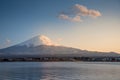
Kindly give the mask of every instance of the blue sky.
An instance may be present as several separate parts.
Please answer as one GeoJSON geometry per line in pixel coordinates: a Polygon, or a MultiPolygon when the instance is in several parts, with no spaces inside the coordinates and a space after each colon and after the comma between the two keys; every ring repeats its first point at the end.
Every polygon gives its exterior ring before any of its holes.
{"type": "Polygon", "coordinates": [[[57,41],[57,39],[61,39],[62,40],[58,42],[61,44],[67,46],[90,50],[105,51],[111,51],[120,52],[120,24],[120,0],[0,0],[0,48],[7,47],[24,41],[34,36],[40,35],[44,35],[50,38],[54,41],[57,41]],[[77,20],[78,22],[72,20],[77,15],[72,12],[73,7],[77,4],[81,6],[81,5],[85,7],[89,10],[99,11],[101,15],[96,18],[93,18],[89,16],[91,15],[78,16],[77,20]],[[64,15],[68,17],[67,19],[59,18],[59,16],[64,13],[68,13],[64,15]],[[79,20],[83,20],[80,23],[79,20]]]}

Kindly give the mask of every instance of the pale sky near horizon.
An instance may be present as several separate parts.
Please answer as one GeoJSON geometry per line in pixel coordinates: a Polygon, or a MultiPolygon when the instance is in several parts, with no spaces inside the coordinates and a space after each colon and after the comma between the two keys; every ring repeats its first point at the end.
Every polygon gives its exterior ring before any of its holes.
{"type": "Polygon", "coordinates": [[[17,44],[29,39],[34,36],[41,35],[43,35],[51,39],[52,42],[60,44],[66,46],[89,50],[96,51],[105,51],[105,52],[109,51],[118,52],[120,53],[120,0],[0,0],[0,48],[2,48],[17,44]]]}

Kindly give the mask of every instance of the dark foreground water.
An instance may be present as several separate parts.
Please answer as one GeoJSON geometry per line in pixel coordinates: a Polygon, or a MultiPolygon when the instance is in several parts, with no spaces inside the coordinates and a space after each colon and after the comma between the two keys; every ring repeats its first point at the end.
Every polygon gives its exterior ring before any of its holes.
{"type": "Polygon", "coordinates": [[[2,62],[4,63],[0,63],[0,80],[120,80],[120,63],[111,63],[93,62],[2,62]]]}

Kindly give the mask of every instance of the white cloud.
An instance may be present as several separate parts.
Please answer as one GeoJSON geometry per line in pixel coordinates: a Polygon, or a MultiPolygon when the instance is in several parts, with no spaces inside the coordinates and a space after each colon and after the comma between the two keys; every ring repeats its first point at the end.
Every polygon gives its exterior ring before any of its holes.
{"type": "Polygon", "coordinates": [[[11,40],[7,39],[6,40],[6,44],[10,44],[11,42],[11,40]]]}
{"type": "Polygon", "coordinates": [[[81,16],[76,16],[72,18],[71,21],[76,22],[82,22],[81,18],[79,17],[81,16]]]}
{"type": "Polygon", "coordinates": [[[4,45],[4,47],[6,47],[10,46],[11,42],[11,40],[10,39],[6,39],[4,45]]]}
{"type": "Polygon", "coordinates": [[[77,15],[82,16],[86,16],[97,17],[101,16],[101,13],[99,11],[91,9],[89,9],[86,7],[82,5],[77,4],[76,3],[74,7],[76,14],[77,15]]]}
{"type": "Polygon", "coordinates": [[[71,10],[70,14],[67,14],[63,13],[59,15],[59,18],[62,19],[74,22],[82,22],[83,20],[82,21],[81,17],[88,16],[94,18],[101,16],[101,13],[97,10],[92,9],[88,9],[88,8],[82,5],[76,4],[73,6],[72,12],[71,10]]]}
{"type": "Polygon", "coordinates": [[[73,22],[81,22],[82,21],[80,17],[81,16],[69,17],[68,15],[64,14],[60,14],[59,17],[61,19],[67,20],[73,22]]]}
{"type": "Polygon", "coordinates": [[[53,46],[57,46],[59,45],[51,40],[51,39],[44,35],[42,35],[41,34],[40,39],[44,45],[53,46]]]}
{"type": "Polygon", "coordinates": [[[1,42],[0,47],[1,48],[5,48],[10,46],[11,44],[11,40],[9,39],[5,39],[4,42],[1,42]]]}
{"type": "Polygon", "coordinates": [[[70,17],[69,16],[64,14],[60,14],[59,17],[59,18],[67,20],[70,20],[70,17]]]}

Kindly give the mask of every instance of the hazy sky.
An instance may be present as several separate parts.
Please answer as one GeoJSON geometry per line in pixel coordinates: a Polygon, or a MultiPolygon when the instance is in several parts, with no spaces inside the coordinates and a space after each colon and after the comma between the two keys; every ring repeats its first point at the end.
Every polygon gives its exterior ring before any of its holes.
{"type": "Polygon", "coordinates": [[[97,51],[112,51],[119,52],[120,54],[120,0],[0,0],[0,48],[7,47],[24,41],[34,36],[40,35],[44,35],[52,40],[52,42],[67,46],[75,47],[77,48],[90,50],[97,51]]]}

